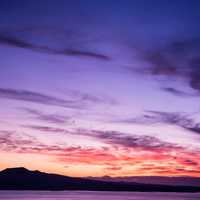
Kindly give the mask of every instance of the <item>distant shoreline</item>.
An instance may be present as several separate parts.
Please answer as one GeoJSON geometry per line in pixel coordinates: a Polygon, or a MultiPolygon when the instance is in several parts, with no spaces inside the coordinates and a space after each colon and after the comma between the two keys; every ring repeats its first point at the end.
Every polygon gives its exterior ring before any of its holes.
{"type": "Polygon", "coordinates": [[[23,168],[9,168],[11,169],[6,169],[0,172],[0,190],[3,191],[98,191],[107,192],[105,191],[116,192],[162,192],[185,193],[196,193],[200,192],[200,187],[190,186],[181,186],[167,185],[151,184],[147,184],[132,182],[116,182],[110,181],[94,180],[83,178],[77,178],[59,175],[53,174],[44,173],[39,171],[31,171],[27,169],[23,168]]]}

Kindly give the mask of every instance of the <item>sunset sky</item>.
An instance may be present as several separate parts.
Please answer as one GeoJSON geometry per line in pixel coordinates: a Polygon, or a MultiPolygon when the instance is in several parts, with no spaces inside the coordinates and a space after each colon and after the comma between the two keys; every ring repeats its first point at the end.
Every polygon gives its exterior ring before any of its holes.
{"type": "Polygon", "coordinates": [[[0,0],[0,170],[9,167],[17,167],[22,166],[30,169],[56,173],[72,176],[149,176],[153,175],[166,176],[200,176],[200,24],[200,1],[196,0],[60,0],[0,0]]]}

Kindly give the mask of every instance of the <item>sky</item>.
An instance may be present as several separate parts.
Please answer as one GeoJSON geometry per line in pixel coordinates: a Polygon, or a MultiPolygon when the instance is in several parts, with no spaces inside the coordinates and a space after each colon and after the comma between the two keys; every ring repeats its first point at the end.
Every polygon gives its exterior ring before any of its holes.
{"type": "Polygon", "coordinates": [[[30,169],[81,177],[92,176],[189,176],[200,177],[200,53],[200,11],[200,2],[195,0],[129,0],[100,0],[45,0],[41,1],[27,0],[0,0],[0,154],[0,169],[11,167],[25,167],[30,169]]]}

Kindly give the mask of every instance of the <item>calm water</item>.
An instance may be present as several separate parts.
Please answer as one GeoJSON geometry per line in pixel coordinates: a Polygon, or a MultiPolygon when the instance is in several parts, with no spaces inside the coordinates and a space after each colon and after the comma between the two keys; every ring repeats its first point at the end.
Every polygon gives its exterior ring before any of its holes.
{"type": "Polygon", "coordinates": [[[52,192],[47,192],[35,191],[37,192],[29,191],[0,191],[0,200],[53,200],[200,200],[200,193],[189,194],[187,193],[144,193],[136,192],[138,193],[122,192],[92,192],[84,191],[86,192],[78,191],[74,191],[52,192]]]}

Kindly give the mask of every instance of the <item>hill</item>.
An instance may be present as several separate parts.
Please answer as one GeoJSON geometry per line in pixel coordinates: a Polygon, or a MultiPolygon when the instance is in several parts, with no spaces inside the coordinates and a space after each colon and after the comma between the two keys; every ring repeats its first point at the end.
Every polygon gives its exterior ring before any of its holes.
{"type": "Polygon", "coordinates": [[[27,169],[23,168],[10,168],[4,170],[0,172],[0,190],[80,190],[103,191],[134,191],[149,192],[153,191],[166,192],[200,192],[200,187],[186,186],[159,185],[157,184],[146,184],[138,183],[130,182],[132,183],[126,182],[118,182],[110,181],[94,180],[83,178],[77,178],[65,176],[54,174],[50,174],[38,171],[31,171],[27,169]]]}

